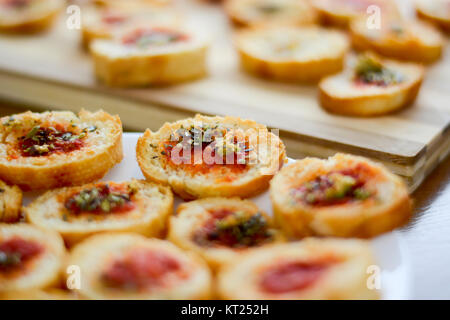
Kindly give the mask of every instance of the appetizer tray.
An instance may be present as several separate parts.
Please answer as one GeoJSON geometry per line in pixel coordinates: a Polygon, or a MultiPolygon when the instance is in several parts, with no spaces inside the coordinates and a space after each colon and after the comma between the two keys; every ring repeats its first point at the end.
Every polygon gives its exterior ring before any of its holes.
{"type": "Polygon", "coordinates": [[[230,115],[249,118],[280,130],[280,135],[287,146],[289,156],[296,158],[307,156],[327,157],[339,151],[366,156],[383,163],[393,171],[404,177],[412,192],[440,161],[446,157],[450,149],[450,93],[447,88],[450,78],[450,50],[446,50],[443,59],[429,68],[426,79],[418,99],[413,107],[387,116],[374,118],[351,118],[331,115],[318,106],[316,87],[275,83],[253,78],[240,71],[237,55],[232,46],[232,29],[220,6],[203,4],[193,1],[178,1],[188,18],[188,23],[200,29],[208,30],[213,41],[209,57],[209,76],[199,81],[167,88],[117,89],[106,88],[96,81],[88,54],[80,48],[79,31],[68,29],[66,25],[67,14],[63,12],[58,23],[47,33],[31,36],[0,36],[0,97],[39,108],[69,109],[75,111],[84,108],[95,110],[101,107],[107,112],[119,114],[127,130],[141,131],[146,128],[157,129],[166,121],[172,121],[199,113],[214,115],[230,115]]]}
{"type": "MultiPolygon", "coordinates": [[[[406,245],[399,231],[395,231],[376,238],[372,242],[376,262],[381,271],[381,295],[382,299],[406,299],[410,298],[411,290],[411,277],[410,262],[406,245]]],[[[143,179],[143,176],[136,160],[135,148],[138,138],[142,134],[134,133],[125,133],[123,137],[123,144],[124,158],[121,163],[115,166],[102,180],[105,181],[126,181],[132,178],[143,179]]],[[[251,199],[262,209],[268,213],[273,214],[268,192],[264,193],[251,199]]],[[[24,202],[25,206],[40,194],[35,192],[25,194],[24,202]]],[[[184,201],[176,196],[174,210],[184,201]]]]}

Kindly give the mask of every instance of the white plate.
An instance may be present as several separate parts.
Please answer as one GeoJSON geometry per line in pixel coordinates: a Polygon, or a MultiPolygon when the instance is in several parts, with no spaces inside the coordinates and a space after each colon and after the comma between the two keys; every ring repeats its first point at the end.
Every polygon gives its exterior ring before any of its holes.
{"type": "MultiPolygon", "coordinates": [[[[392,232],[377,238],[372,241],[377,264],[380,268],[381,272],[381,290],[383,299],[409,299],[412,292],[410,262],[407,252],[406,246],[399,232],[392,232]]],[[[133,178],[142,179],[143,176],[136,160],[135,149],[136,143],[140,134],[134,133],[125,133],[123,139],[123,149],[125,157],[121,163],[113,168],[102,180],[107,181],[125,181],[133,178]]],[[[252,199],[260,208],[271,214],[273,209],[267,192],[252,199]]],[[[24,201],[25,204],[30,202],[37,194],[26,194],[24,201]]],[[[176,197],[175,208],[183,201],[176,197]]]]}

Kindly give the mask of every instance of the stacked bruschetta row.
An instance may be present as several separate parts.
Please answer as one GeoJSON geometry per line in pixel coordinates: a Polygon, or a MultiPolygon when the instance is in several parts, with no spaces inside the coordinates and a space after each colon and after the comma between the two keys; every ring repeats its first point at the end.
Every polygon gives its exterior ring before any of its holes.
{"type": "Polygon", "coordinates": [[[368,239],[406,224],[411,215],[411,202],[404,182],[381,165],[361,157],[339,154],[326,160],[308,158],[288,164],[283,142],[264,125],[234,117],[209,117],[200,115],[164,125],[156,132],[148,130],[139,138],[136,147],[136,158],[146,180],[99,181],[122,157],[122,129],[119,117],[100,112],[81,111],[78,115],[68,112],[25,113],[1,118],[0,129],[2,155],[0,159],[0,188],[0,299],[206,299],[213,298],[236,299],[376,299],[380,293],[366,287],[367,268],[375,263],[368,239]],[[274,215],[260,209],[250,198],[268,190],[274,215]],[[22,208],[22,190],[45,191],[22,208]],[[174,195],[192,201],[183,203],[174,210],[174,195]]]}

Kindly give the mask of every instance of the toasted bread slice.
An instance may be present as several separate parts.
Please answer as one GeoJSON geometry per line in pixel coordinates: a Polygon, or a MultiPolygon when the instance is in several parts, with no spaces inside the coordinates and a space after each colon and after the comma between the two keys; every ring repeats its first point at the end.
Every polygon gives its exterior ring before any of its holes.
{"type": "Polygon", "coordinates": [[[271,183],[270,193],[276,221],[288,236],[295,238],[313,235],[323,236],[371,238],[399,227],[408,222],[412,213],[412,204],[406,187],[402,180],[382,166],[364,158],[350,155],[337,154],[327,160],[308,158],[296,162],[282,169],[279,174],[275,176],[271,183]]]}
{"type": "Polygon", "coordinates": [[[60,273],[65,255],[65,250],[62,238],[55,232],[24,224],[0,224],[0,294],[11,291],[30,290],[45,288],[55,284],[60,280],[60,273]]]}
{"type": "Polygon", "coordinates": [[[444,40],[440,32],[431,25],[420,21],[408,21],[397,19],[383,19],[380,29],[374,28],[372,29],[367,27],[365,18],[360,18],[354,20],[351,24],[350,30],[352,38],[352,43],[355,49],[362,51],[370,50],[382,55],[396,59],[425,63],[430,63],[434,62],[440,58],[442,54],[444,44],[444,40]]]}
{"type": "Polygon", "coordinates": [[[206,75],[206,55],[208,47],[208,41],[201,35],[197,33],[165,28],[151,28],[135,28],[116,39],[94,41],[91,46],[91,51],[94,61],[96,75],[101,81],[110,86],[122,87],[156,85],[168,85],[196,79],[206,75]]]}
{"type": "Polygon", "coordinates": [[[438,26],[443,30],[448,33],[450,32],[450,0],[416,0],[416,11],[419,17],[434,24],[438,26]]]}
{"type": "Polygon", "coordinates": [[[238,196],[244,198],[255,195],[267,189],[270,181],[273,176],[284,163],[286,158],[284,145],[276,135],[268,131],[267,127],[250,120],[244,120],[234,117],[210,117],[198,115],[192,118],[164,124],[157,133],[148,130],[139,138],[136,149],[138,163],[145,177],[149,180],[170,185],[174,191],[184,199],[191,199],[211,197],[227,197],[238,196]]]}
{"type": "Polygon", "coordinates": [[[380,9],[380,16],[383,17],[390,15],[397,17],[399,16],[399,12],[394,0],[315,0],[310,2],[318,13],[320,22],[325,25],[343,28],[348,28],[352,20],[358,17],[365,16],[367,20],[368,15],[374,13],[370,9],[371,6],[375,6],[380,9]]]}
{"type": "Polygon", "coordinates": [[[0,0],[0,31],[8,32],[29,33],[38,32],[49,28],[64,4],[64,0],[0,0]]]}
{"type": "Polygon", "coordinates": [[[237,198],[208,198],[184,203],[178,207],[176,215],[171,218],[168,239],[183,249],[195,252],[204,258],[213,270],[217,271],[221,267],[230,262],[239,260],[242,254],[252,249],[284,241],[282,234],[274,228],[272,218],[258,208],[255,204],[250,201],[237,198]]]}
{"type": "Polygon", "coordinates": [[[301,241],[256,249],[246,254],[225,267],[218,275],[218,293],[221,298],[236,300],[244,299],[257,300],[310,300],[379,299],[379,291],[369,289],[367,283],[367,271],[369,267],[375,264],[372,252],[368,242],[361,240],[315,239],[308,239],[301,241]]]}
{"type": "Polygon", "coordinates": [[[305,25],[314,23],[316,20],[316,15],[314,10],[311,6],[308,1],[304,0],[227,0],[225,3],[225,10],[232,22],[239,26],[249,26],[273,24],[276,25],[282,24],[305,25]]]}
{"type": "Polygon", "coordinates": [[[17,222],[20,218],[22,202],[22,191],[16,186],[8,186],[7,184],[0,180],[0,222],[4,222],[8,223],[13,222],[17,222]]]}
{"type": "Polygon", "coordinates": [[[80,293],[82,297],[90,299],[110,300],[115,299],[152,300],[179,299],[206,299],[211,297],[211,275],[209,269],[203,261],[195,256],[183,251],[168,241],[146,238],[140,235],[123,233],[125,234],[104,234],[91,237],[82,242],[73,249],[67,265],[78,265],[82,273],[80,293]]]}
{"type": "Polygon", "coordinates": [[[320,101],[321,105],[327,110],[334,113],[352,116],[376,116],[386,114],[403,108],[412,104],[419,92],[424,75],[424,69],[421,65],[410,63],[403,63],[390,60],[382,60],[373,56],[361,56],[355,66],[351,66],[342,73],[325,78],[319,83],[320,101]]]}
{"type": "Polygon", "coordinates": [[[128,182],[115,183],[111,182],[99,182],[78,187],[65,188],[49,191],[35,200],[24,209],[28,221],[35,225],[55,230],[62,235],[67,245],[71,246],[77,242],[91,235],[102,232],[133,232],[142,234],[149,237],[160,237],[166,229],[167,221],[173,210],[173,195],[169,188],[144,181],[134,180],[128,182]]]}
{"type": "Polygon", "coordinates": [[[24,190],[40,190],[66,186],[79,185],[94,181],[102,177],[116,164],[122,160],[122,125],[118,116],[112,116],[100,110],[94,113],[83,110],[77,115],[71,112],[53,112],[35,113],[29,112],[0,118],[0,156],[0,178],[9,184],[17,185],[24,190]]]}
{"type": "Polygon", "coordinates": [[[120,4],[104,6],[99,8],[90,6],[83,9],[81,34],[82,43],[84,48],[88,49],[91,43],[96,39],[111,39],[122,34],[126,30],[136,27],[142,26],[175,27],[179,26],[180,16],[174,10],[143,4],[139,2],[134,4],[119,2],[120,4]]]}
{"type": "Polygon", "coordinates": [[[71,291],[59,289],[50,288],[45,290],[39,289],[33,290],[13,291],[9,291],[4,293],[0,293],[0,300],[78,300],[78,297],[76,293],[71,291]]]}
{"type": "Polygon", "coordinates": [[[349,44],[346,36],[340,32],[314,27],[297,28],[296,27],[282,27],[260,28],[252,30],[244,30],[237,35],[236,44],[240,57],[243,70],[253,75],[272,80],[296,82],[316,82],[324,76],[338,72],[342,69],[344,58],[349,48],[349,44]]]}

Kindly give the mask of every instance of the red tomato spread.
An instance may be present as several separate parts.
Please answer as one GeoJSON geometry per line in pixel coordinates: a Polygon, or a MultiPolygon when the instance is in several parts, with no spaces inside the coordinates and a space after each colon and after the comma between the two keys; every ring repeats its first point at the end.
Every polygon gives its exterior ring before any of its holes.
{"type": "Polygon", "coordinates": [[[36,257],[43,251],[43,247],[39,244],[35,242],[15,237],[0,243],[0,273],[9,273],[18,270],[23,269],[24,265],[29,261],[36,257]]]}
{"type": "Polygon", "coordinates": [[[181,268],[179,261],[165,253],[151,250],[139,249],[128,253],[124,258],[116,260],[112,264],[102,275],[102,280],[106,286],[119,289],[138,291],[150,289],[154,287],[159,287],[167,285],[165,279],[167,275],[178,272],[181,268]]]}
{"type": "Polygon", "coordinates": [[[159,28],[154,28],[150,29],[138,29],[126,35],[122,39],[122,43],[126,45],[137,45],[140,47],[145,47],[155,45],[166,45],[172,43],[189,40],[189,38],[187,35],[177,31],[167,29],[159,28]]]}
{"type": "Polygon", "coordinates": [[[32,0],[2,0],[1,3],[7,7],[14,8],[18,9],[23,8],[29,5],[31,1],[32,0]]]}

